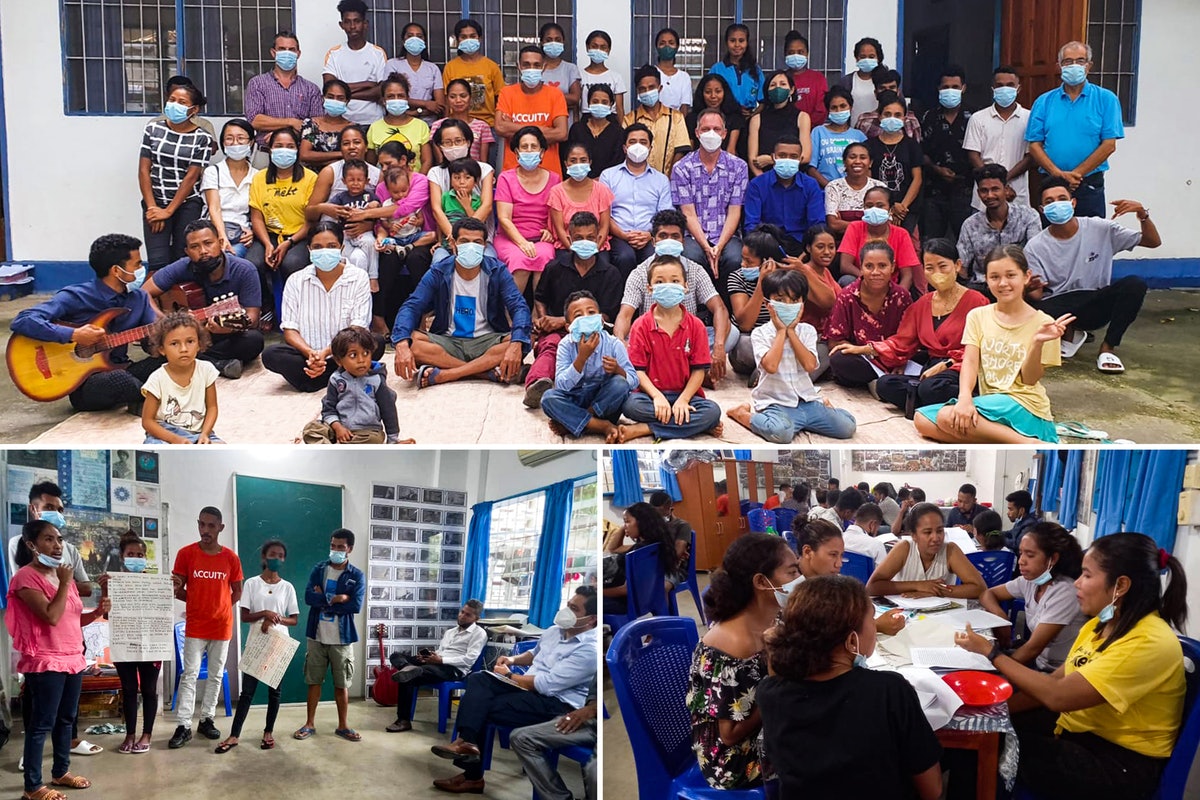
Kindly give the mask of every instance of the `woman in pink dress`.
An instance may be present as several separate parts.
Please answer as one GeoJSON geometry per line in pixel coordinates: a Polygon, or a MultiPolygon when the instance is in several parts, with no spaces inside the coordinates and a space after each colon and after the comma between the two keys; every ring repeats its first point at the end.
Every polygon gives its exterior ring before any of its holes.
{"type": "Polygon", "coordinates": [[[553,230],[559,249],[569,249],[571,241],[567,229],[574,214],[583,210],[594,214],[599,222],[598,241],[601,250],[609,250],[609,234],[611,210],[614,197],[610,189],[602,183],[590,177],[592,161],[588,148],[583,142],[572,142],[563,146],[565,180],[550,191],[549,201],[553,230]]]}
{"type": "Polygon", "coordinates": [[[44,519],[25,523],[15,560],[19,568],[10,583],[5,621],[15,649],[21,654],[17,670],[26,676],[26,691],[31,693],[31,719],[26,721],[27,729],[24,746],[24,798],[31,800],[62,800],[65,796],[55,787],[89,788],[89,780],[69,773],[72,734],[85,666],[81,628],[107,613],[111,602],[105,597],[98,608],[85,614],[74,581],[74,565],[63,561],[63,540],[58,529],[44,519]],[[44,785],[42,771],[44,742],[49,734],[52,741],[53,759],[50,785],[44,785]]]}
{"type": "Polygon", "coordinates": [[[535,289],[542,270],[556,254],[548,201],[551,189],[562,181],[560,177],[540,166],[548,144],[542,130],[534,126],[525,126],[510,139],[510,146],[518,158],[518,167],[502,172],[496,182],[495,199],[498,227],[495,239],[495,248],[499,257],[508,267],[518,288],[524,292],[532,276],[535,289]]]}

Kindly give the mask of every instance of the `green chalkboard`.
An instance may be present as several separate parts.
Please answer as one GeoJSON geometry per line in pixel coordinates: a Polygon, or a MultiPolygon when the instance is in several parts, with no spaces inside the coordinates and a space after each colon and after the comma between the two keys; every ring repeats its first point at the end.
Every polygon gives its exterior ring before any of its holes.
{"type": "MultiPolygon", "coordinates": [[[[278,538],[286,543],[289,553],[281,575],[295,587],[300,611],[299,624],[289,632],[301,643],[281,685],[283,703],[304,702],[308,696],[303,674],[308,607],[304,603],[305,586],[314,564],[328,558],[330,533],[343,525],[343,492],[342,487],[235,475],[235,497],[238,552],[246,578],[262,573],[260,547],[267,539],[278,538]]],[[[332,682],[327,680],[322,689],[322,700],[333,699],[332,682]]],[[[266,704],[266,690],[256,693],[255,704],[266,704]]],[[[248,635],[249,625],[241,625],[243,643],[248,635]]]]}

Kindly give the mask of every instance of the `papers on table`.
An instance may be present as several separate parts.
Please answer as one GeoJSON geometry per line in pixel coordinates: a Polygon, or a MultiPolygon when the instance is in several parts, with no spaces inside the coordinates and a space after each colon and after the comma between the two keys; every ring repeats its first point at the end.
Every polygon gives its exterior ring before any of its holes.
{"type": "Polygon", "coordinates": [[[889,533],[880,533],[875,536],[876,541],[878,541],[886,545],[893,544],[901,539],[893,533],[887,532],[889,533]]]}
{"type": "Polygon", "coordinates": [[[928,597],[910,598],[899,595],[889,595],[885,598],[897,607],[907,610],[919,610],[923,611],[946,610],[963,607],[942,597],[928,597]]]}
{"type": "Polygon", "coordinates": [[[1012,624],[1010,620],[981,609],[956,609],[938,615],[938,620],[945,624],[953,626],[956,630],[965,630],[968,622],[974,630],[988,630],[1001,627],[1008,627],[1012,624]]]}
{"type": "Polygon", "coordinates": [[[952,689],[938,676],[927,668],[911,667],[902,667],[897,671],[906,678],[916,691],[927,719],[934,730],[944,727],[962,705],[962,701],[952,689]]]}
{"type": "Polygon", "coordinates": [[[995,667],[983,656],[958,647],[913,647],[910,651],[913,665],[921,667],[991,671],[995,671],[995,667]]]}
{"type": "Polygon", "coordinates": [[[947,541],[955,543],[965,553],[973,553],[978,551],[978,546],[976,541],[972,535],[962,528],[954,527],[945,527],[945,537],[947,541]]]}

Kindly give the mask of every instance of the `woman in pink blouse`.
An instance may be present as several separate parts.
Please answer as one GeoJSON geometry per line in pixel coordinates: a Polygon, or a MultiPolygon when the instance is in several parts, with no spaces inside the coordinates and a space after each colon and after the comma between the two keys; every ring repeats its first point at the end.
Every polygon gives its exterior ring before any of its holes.
{"type": "Polygon", "coordinates": [[[565,250],[570,248],[571,241],[567,228],[574,214],[583,211],[593,213],[599,222],[598,241],[601,250],[609,250],[609,234],[611,210],[614,198],[610,189],[602,183],[590,177],[592,161],[588,146],[581,142],[571,142],[563,146],[565,181],[552,188],[549,197],[553,230],[559,247],[565,250]]]}
{"type": "Polygon", "coordinates": [[[24,745],[24,799],[29,800],[65,800],[65,796],[52,787],[89,788],[89,780],[69,773],[71,741],[85,665],[81,627],[108,613],[110,601],[104,597],[96,610],[83,613],[82,603],[74,582],[74,564],[63,563],[63,539],[57,528],[42,519],[24,525],[15,560],[19,568],[10,582],[5,620],[15,648],[21,655],[17,668],[26,678],[26,691],[31,693],[31,712],[24,745]],[[50,785],[42,784],[43,745],[48,734],[52,740],[53,756],[50,785]]]}
{"type": "Polygon", "coordinates": [[[826,323],[825,333],[830,349],[830,370],[835,381],[841,385],[851,387],[867,386],[881,374],[887,372],[887,367],[876,361],[874,350],[865,356],[846,352],[848,346],[865,345],[896,335],[905,311],[913,303],[910,293],[894,282],[895,253],[885,241],[871,240],[860,250],[859,259],[862,275],[840,292],[826,323]]]}
{"type": "Polygon", "coordinates": [[[552,189],[561,182],[559,176],[541,166],[547,144],[543,131],[535,126],[525,126],[510,139],[510,147],[518,156],[517,168],[502,172],[497,180],[495,192],[495,203],[499,228],[495,238],[495,247],[499,257],[508,267],[518,288],[524,292],[532,276],[535,289],[542,270],[555,254],[555,237],[551,229],[549,197],[552,189]]]}

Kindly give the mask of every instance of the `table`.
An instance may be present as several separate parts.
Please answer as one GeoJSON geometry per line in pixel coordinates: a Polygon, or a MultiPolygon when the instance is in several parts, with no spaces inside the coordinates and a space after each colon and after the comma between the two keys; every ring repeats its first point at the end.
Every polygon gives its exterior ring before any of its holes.
{"type": "Polygon", "coordinates": [[[987,707],[962,707],[945,727],[935,732],[938,739],[944,748],[953,749],[975,750],[978,755],[976,790],[976,797],[990,800],[996,796],[997,776],[1004,777],[1006,788],[1011,788],[1015,780],[1019,755],[1019,745],[1006,702],[987,707]],[[1004,737],[1002,746],[1001,733],[1010,734],[1004,737]]]}

